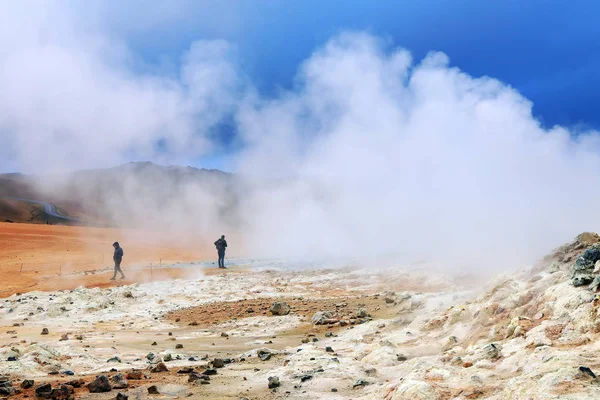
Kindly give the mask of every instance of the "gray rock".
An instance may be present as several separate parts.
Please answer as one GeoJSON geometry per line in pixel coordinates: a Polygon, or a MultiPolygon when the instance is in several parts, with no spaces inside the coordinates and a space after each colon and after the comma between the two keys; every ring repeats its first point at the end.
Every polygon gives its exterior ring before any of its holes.
{"type": "Polygon", "coordinates": [[[273,303],[270,309],[270,312],[274,315],[282,316],[283,315],[288,315],[290,312],[290,307],[287,303],[283,302],[277,302],[273,303]]]}
{"type": "Polygon", "coordinates": [[[155,373],[168,372],[168,369],[164,362],[160,362],[158,363],[150,369],[150,372],[155,373]]]}
{"type": "Polygon", "coordinates": [[[271,389],[276,388],[280,386],[280,380],[278,377],[274,376],[268,378],[268,388],[271,389]]]}
{"type": "Polygon", "coordinates": [[[316,313],[315,313],[311,319],[311,322],[315,325],[320,325],[324,324],[324,322],[332,317],[331,313],[327,311],[320,311],[316,313]]]}
{"type": "Polygon", "coordinates": [[[118,373],[111,378],[112,385],[114,389],[124,389],[129,387],[128,381],[125,379],[121,373],[118,373]]]}
{"type": "Polygon", "coordinates": [[[579,256],[573,265],[571,278],[573,286],[581,286],[590,284],[594,279],[593,271],[594,272],[595,263],[600,260],[600,244],[596,243],[585,250],[581,256],[579,256]]]}
{"type": "Polygon", "coordinates": [[[369,385],[369,382],[366,381],[362,379],[358,379],[353,385],[353,388],[365,386],[369,385]]]}
{"type": "Polygon", "coordinates": [[[266,349],[259,349],[257,352],[258,357],[263,361],[267,361],[271,358],[272,354],[270,350],[266,349]]]}
{"type": "Polygon", "coordinates": [[[126,395],[122,393],[118,393],[116,397],[116,400],[128,400],[128,395],[126,395]]]}
{"type": "Polygon", "coordinates": [[[215,358],[212,363],[214,368],[223,368],[225,364],[223,359],[217,358],[215,358]]]}

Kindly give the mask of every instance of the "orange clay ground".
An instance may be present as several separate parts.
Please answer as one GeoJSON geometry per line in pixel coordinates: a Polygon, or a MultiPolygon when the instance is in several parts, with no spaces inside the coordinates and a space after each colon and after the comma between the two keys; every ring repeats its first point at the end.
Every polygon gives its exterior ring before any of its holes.
{"type": "MultiPolygon", "coordinates": [[[[0,297],[6,297],[16,293],[37,290],[53,290],[72,289],[79,286],[96,287],[103,287],[125,283],[133,283],[141,280],[148,281],[148,268],[141,269],[135,267],[152,265],[152,280],[180,278],[190,273],[189,269],[161,268],[161,265],[178,262],[206,260],[211,260],[216,257],[212,244],[213,240],[198,239],[197,243],[176,241],[169,237],[163,237],[160,233],[132,230],[10,223],[0,223],[0,278],[2,282],[0,289],[0,297]],[[125,251],[125,255],[122,267],[127,277],[124,281],[109,281],[113,271],[112,256],[113,251],[112,243],[116,240],[121,243],[125,251]]],[[[204,269],[204,273],[212,273],[204,269]]]]}

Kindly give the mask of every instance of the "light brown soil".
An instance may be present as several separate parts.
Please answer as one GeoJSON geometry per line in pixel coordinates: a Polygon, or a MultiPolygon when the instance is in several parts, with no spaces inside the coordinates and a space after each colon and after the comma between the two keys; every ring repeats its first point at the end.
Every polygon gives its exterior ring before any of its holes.
{"type": "MultiPolygon", "coordinates": [[[[165,237],[158,232],[64,226],[9,223],[0,223],[0,276],[4,277],[0,292],[0,297],[5,297],[15,293],[36,290],[53,290],[72,289],[81,285],[90,287],[141,281],[148,281],[149,270],[137,268],[151,264],[155,267],[170,263],[203,260],[209,260],[215,258],[212,241],[208,239],[197,238],[197,242],[181,242],[169,237],[165,237]],[[128,279],[124,281],[108,282],[112,272],[113,241],[119,241],[125,250],[125,255],[122,267],[128,279]]],[[[174,268],[168,269],[153,268],[153,279],[171,279],[183,277],[190,272],[174,268]]]]}
{"type": "MultiPolygon", "coordinates": [[[[310,320],[317,311],[328,311],[347,320],[354,319],[357,311],[362,308],[371,316],[379,318],[388,317],[393,314],[393,307],[386,304],[382,297],[375,295],[352,297],[344,296],[318,299],[288,298],[275,299],[271,298],[249,299],[232,302],[215,302],[204,304],[200,306],[175,311],[167,315],[166,319],[185,327],[191,323],[197,324],[198,328],[205,328],[218,325],[224,322],[251,317],[261,316],[278,317],[271,314],[269,310],[274,301],[286,302],[291,308],[290,314],[295,314],[300,316],[310,324],[310,320]]],[[[324,330],[329,326],[322,326],[324,330]]]]}

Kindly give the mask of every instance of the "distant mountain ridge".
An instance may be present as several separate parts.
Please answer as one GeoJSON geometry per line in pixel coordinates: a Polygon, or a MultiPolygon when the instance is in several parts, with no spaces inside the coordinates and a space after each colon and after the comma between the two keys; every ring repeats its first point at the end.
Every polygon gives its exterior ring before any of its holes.
{"type": "MultiPolygon", "coordinates": [[[[104,225],[138,225],[144,221],[146,209],[156,215],[168,211],[173,214],[183,206],[193,207],[194,198],[198,198],[198,204],[207,202],[202,200],[211,199],[211,205],[221,212],[231,211],[235,203],[234,188],[234,175],[217,169],[207,169],[175,165],[163,166],[148,162],[132,162],[109,168],[80,170],[65,174],[43,175],[27,175],[16,173],[0,174],[0,197],[17,197],[27,199],[46,201],[56,205],[59,212],[64,215],[104,225]]],[[[20,205],[16,202],[0,199],[0,222],[8,219],[17,222],[45,223],[44,215],[29,204],[20,205]]]]}

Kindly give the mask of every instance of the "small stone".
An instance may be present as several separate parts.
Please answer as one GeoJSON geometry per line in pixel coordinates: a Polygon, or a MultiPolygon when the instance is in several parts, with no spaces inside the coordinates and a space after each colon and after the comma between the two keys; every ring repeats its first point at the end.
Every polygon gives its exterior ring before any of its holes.
{"type": "Polygon", "coordinates": [[[133,369],[134,370],[132,370],[126,374],[126,379],[131,380],[141,380],[143,379],[143,375],[142,371],[133,369]]]}
{"type": "Polygon", "coordinates": [[[465,362],[463,365],[464,368],[468,368],[473,366],[473,363],[471,362],[465,362]]]}
{"type": "Polygon", "coordinates": [[[268,388],[271,389],[276,388],[280,386],[280,380],[278,377],[274,376],[268,378],[268,388]]]}
{"type": "Polygon", "coordinates": [[[67,382],[66,384],[75,388],[80,388],[84,386],[85,385],[85,381],[82,379],[75,379],[77,380],[72,380],[67,382]]]}
{"type": "Polygon", "coordinates": [[[178,349],[182,349],[183,347],[183,345],[181,344],[176,344],[175,348],[178,349]]]}
{"type": "Polygon", "coordinates": [[[173,360],[172,354],[168,353],[163,356],[163,361],[165,362],[169,362],[173,360]]]}
{"type": "Polygon", "coordinates": [[[118,356],[114,356],[116,357],[113,357],[107,360],[107,363],[111,363],[115,362],[120,363],[122,362],[120,358],[118,356]]]}
{"type": "Polygon", "coordinates": [[[154,342],[150,345],[155,346],[157,345],[157,342],[154,342]]]}
{"type": "Polygon", "coordinates": [[[154,360],[155,356],[155,354],[151,352],[152,353],[150,353],[146,356],[146,360],[147,359],[150,361],[154,360]]]}
{"type": "Polygon", "coordinates": [[[272,315],[282,316],[284,315],[288,315],[290,312],[290,307],[287,303],[283,302],[276,302],[271,305],[269,312],[270,311],[272,315]]]}
{"type": "Polygon", "coordinates": [[[203,375],[211,376],[212,375],[217,375],[217,370],[213,368],[207,368],[203,373],[203,375]]]}
{"type": "Polygon", "coordinates": [[[366,381],[362,379],[358,379],[353,385],[353,388],[361,387],[369,385],[369,382],[366,381]]]}
{"type": "Polygon", "coordinates": [[[306,375],[304,375],[300,377],[301,382],[305,382],[312,379],[313,377],[312,375],[308,374],[306,375]]]}
{"type": "Polygon", "coordinates": [[[168,372],[168,369],[164,362],[160,362],[158,363],[150,369],[151,374],[152,373],[155,373],[168,372]]]}
{"type": "Polygon", "coordinates": [[[128,400],[128,395],[126,395],[122,393],[118,393],[116,397],[116,400],[128,400]]]}
{"type": "Polygon", "coordinates": [[[70,338],[68,338],[68,334],[63,334],[59,340],[60,341],[66,341],[70,338]]]}
{"type": "Polygon", "coordinates": [[[148,393],[151,394],[159,394],[159,391],[157,386],[156,385],[152,385],[147,388],[148,393]]]}
{"type": "Polygon", "coordinates": [[[229,337],[229,334],[225,333],[227,332],[223,332],[219,335],[222,337],[229,337]]]}
{"type": "Polygon", "coordinates": [[[41,334],[42,335],[47,335],[49,334],[49,330],[47,328],[43,328],[41,334]]]}
{"type": "Polygon", "coordinates": [[[266,349],[261,349],[257,351],[257,353],[258,357],[263,361],[267,361],[271,358],[272,354],[270,350],[266,349]]]}
{"type": "Polygon", "coordinates": [[[215,358],[212,363],[214,368],[223,368],[225,364],[223,359],[217,358],[215,358]]]}
{"type": "Polygon", "coordinates": [[[333,388],[332,387],[331,392],[338,392],[338,389],[337,388],[333,388]]]}
{"type": "Polygon", "coordinates": [[[331,348],[333,347],[327,346],[325,349],[326,352],[330,352],[332,353],[335,351],[331,348]]]}
{"type": "Polygon", "coordinates": [[[189,323],[189,326],[196,326],[199,324],[195,321],[191,321],[193,322],[189,323]]]}

